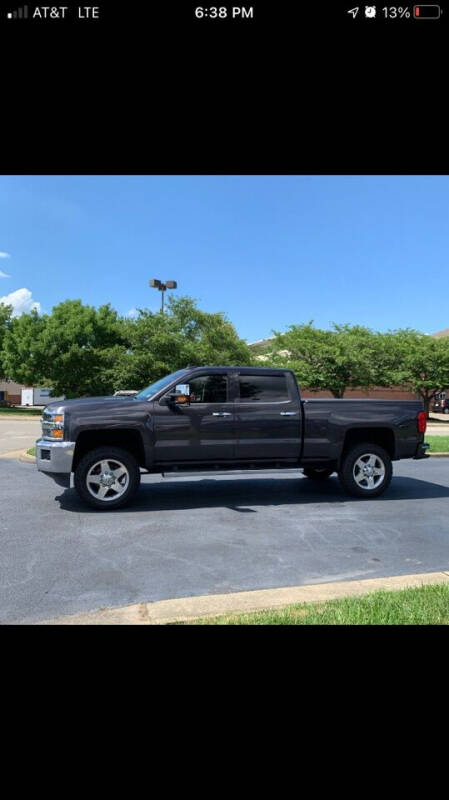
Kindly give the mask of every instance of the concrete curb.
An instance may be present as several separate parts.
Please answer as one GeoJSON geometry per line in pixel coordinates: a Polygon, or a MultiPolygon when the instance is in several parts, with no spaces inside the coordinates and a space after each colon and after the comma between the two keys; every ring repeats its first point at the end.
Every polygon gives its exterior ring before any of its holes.
{"type": "Polygon", "coordinates": [[[27,450],[20,449],[20,450],[11,451],[4,453],[0,454],[0,459],[17,459],[17,460],[29,463],[35,463],[36,460],[35,457],[28,455],[27,450]]]}
{"type": "Polygon", "coordinates": [[[19,420],[40,422],[41,418],[41,415],[11,414],[0,414],[0,420],[14,419],[15,421],[19,420]]]}
{"type": "Polygon", "coordinates": [[[36,463],[36,457],[28,454],[27,450],[32,448],[27,448],[26,450],[22,451],[20,456],[19,457],[19,461],[27,463],[36,463]]]}
{"type": "Polygon", "coordinates": [[[191,621],[203,617],[214,617],[230,613],[250,612],[272,608],[282,608],[296,603],[311,602],[322,602],[349,596],[364,595],[377,590],[394,590],[440,583],[449,583],[449,571],[380,578],[278,588],[235,593],[165,600],[151,603],[140,603],[117,608],[102,608],[96,611],[61,617],[35,623],[41,625],[161,625],[177,622],[191,621]]]}

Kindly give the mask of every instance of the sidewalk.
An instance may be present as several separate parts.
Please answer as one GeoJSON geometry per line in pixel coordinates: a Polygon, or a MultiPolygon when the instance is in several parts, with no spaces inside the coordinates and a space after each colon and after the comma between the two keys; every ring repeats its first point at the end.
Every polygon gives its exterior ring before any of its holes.
{"type": "Polygon", "coordinates": [[[96,611],[56,618],[36,623],[40,625],[160,625],[193,620],[202,617],[220,616],[224,614],[252,612],[272,608],[279,608],[298,603],[311,602],[321,602],[356,595],[361,596],[377,590],[395,590],[432,584],[449,583],[449,570],[447,571],[372,579],[337,582],[234,593],[172,599],[148,603],[135,604],[117,608],[102,608],[96,611]]]}

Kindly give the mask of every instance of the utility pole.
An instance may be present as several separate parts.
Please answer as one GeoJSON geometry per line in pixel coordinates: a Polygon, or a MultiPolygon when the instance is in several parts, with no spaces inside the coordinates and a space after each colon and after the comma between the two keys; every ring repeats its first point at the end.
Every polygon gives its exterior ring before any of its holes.
{"type": "Polygon", "coordinates": [[[167,289],[177,289],[177,281],[165,281],[165,283],[157,279],[151,279],[149,282],[149,286],[153,288],[157,288],[161,293],[161,313],[164,314],[164,294],[167,289]]]}

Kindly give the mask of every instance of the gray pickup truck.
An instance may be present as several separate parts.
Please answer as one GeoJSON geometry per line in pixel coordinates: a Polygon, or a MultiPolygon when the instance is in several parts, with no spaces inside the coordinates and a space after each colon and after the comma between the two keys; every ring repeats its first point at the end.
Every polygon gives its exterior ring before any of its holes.
{"type": "Polygon", "coordinates": [[[42,415],[42,436],[36,443],[37,469],[67,488],[74,486],[82,500],[98,510],[119,508],[129,502],[139,487],[141,472],[165,474],[191,474],[195,472],[299,468],[311,480],[324,480],[336,472],[345,491],[359,498],[377,497],[388,488],[392,475],[392,460],[427,458],[425,441],[426,417],[422,402],[362,399],[302,399],[294,373],[290,370],[241,367],[187,367],[162,378],[133,397],[105,397],[76,399],[48,404],[42,415]]]}

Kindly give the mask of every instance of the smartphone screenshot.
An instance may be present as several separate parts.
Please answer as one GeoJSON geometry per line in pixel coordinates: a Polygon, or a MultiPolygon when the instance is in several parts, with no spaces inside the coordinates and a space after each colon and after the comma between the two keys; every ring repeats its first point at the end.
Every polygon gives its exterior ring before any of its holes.
{"type": "Polygon", "coordinates": [[[445,114],[449,4],[378,4],[273,2],[200,3],[182,2],[68,4],[1,3],[0,14],[2,93],[0,176],[0,432],[1,538],[0,624],[11,626],[68,625],[161,626],[306,626],[431,626],[449,623],[449,379],[448,174],[445,114]]]}

